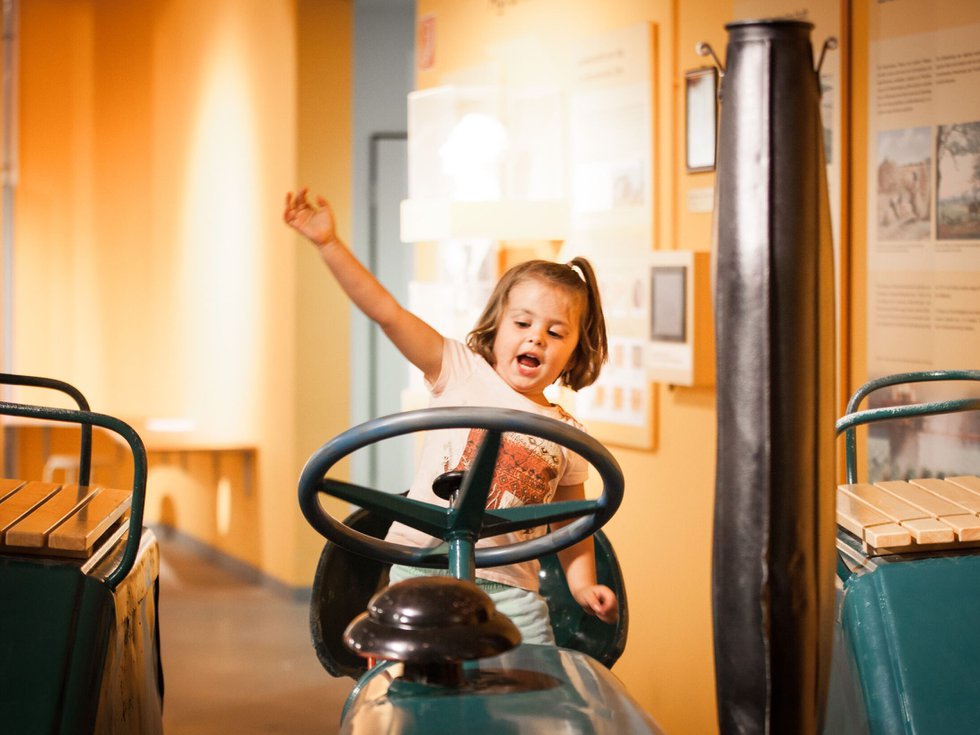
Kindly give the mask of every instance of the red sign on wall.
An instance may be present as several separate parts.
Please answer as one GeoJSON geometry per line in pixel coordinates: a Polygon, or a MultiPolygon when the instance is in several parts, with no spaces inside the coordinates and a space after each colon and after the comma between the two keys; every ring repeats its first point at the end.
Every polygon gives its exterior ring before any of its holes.
{"type": "Polygon", "coordinates": [[[422,72],[433,68],[435,64],[436,44],[436,16],[430,14],[422,17],[418,20],[417,35],[417,68],[422,72]]]}

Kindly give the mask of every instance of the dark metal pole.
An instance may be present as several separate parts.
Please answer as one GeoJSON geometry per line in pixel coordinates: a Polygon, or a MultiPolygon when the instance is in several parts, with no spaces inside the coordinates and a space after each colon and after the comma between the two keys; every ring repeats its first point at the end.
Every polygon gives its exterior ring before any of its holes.
{"type": "Polygon", "coordinates": [[[717,697],[721,733],[818,733],[821,727],[830,661],[834,590],[834,321],[832,248],[819,112],[819,80],[814,68],[809,23],[773,19],[728,24],[729,36],[722,87],[716,213],[716,313],[718,441],[713,562],[713,593],[717,697]]]}

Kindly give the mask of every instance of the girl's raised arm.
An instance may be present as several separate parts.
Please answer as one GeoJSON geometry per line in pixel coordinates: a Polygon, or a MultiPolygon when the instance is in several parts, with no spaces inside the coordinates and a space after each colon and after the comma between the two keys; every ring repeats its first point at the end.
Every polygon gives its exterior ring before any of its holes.
{"type": "Polygon", "coordinates": [[[315,205],[307,201],[307,190],[303,188],[294,193],[287,193],[283,218],[286,223],[313,243],[340,286],[351,300],[364,314],[377,323],[399,351],[414,365],[420,369],[428,381],[436,381],[441,367],[444,337],[424,321],[401,306],[376,278],[354,256],[336,234],[334,217],[329,204],[323,197],[317,196],[315,205]]]}

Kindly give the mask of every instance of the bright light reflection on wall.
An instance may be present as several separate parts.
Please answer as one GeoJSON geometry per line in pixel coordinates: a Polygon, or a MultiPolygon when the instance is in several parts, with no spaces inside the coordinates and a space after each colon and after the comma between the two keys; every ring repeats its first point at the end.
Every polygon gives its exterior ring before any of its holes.
{"type": "Polygon", "coordinates": [[[263,205],[257,200],[258,148],[247,79],[245,49],[233,37],[216,41],[204,76],[187,163],[186,195],[180,232],[181,254],[180,294],[174,294],[182,315],[182,330],[187,347],[184,384],[188,393],[186,411],[196,416],[203,437],[225,440],[240,438],[249,428],[249,396],[254,391],[257,360],[254,334],[258,301],[261,226],[259,215],[263,205]]]}
{"type": "Polygon", "coordinates": [[[452,182],[452,198],[458,201],[497,201],[502,197],[501,160],[508,146],[508,134],[502,123],[493,116],[481,113],[467,113],[452,129],[447,139],[439,149],[439,156],[443,172],[452,182]]]}

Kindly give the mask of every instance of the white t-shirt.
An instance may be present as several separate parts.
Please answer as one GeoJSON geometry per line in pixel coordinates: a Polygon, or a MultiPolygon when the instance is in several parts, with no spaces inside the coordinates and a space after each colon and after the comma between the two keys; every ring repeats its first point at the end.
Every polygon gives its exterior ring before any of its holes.
{"type": "MultiPolygon", "coordinates": [[[[520,434],[505,433],[502,438],[497,467],[487,503],[489,509],[544,503],[552,500],[559,485],[576,485],[586,481],[589,464],[577,454],[551,441],[520,434]]],[[[507,385],[484,359],[456,340],[446,339],[440,375],[430,387],[432,407],[449,406],[500,407],[535,413],[563,421],[579,429],[584,428],[558,405],[542,406],[530,400],[507,385]]],[[[480,442],[483,430],[469,429],[426,431],[415,476],[407,497],[441,506],[447,504],[432,491],[433,480],[443,473],[468,467],[480,442]]],[[[477,570],[478,577],[537,592],[539,565],[536,560],[518,564],[477,570]]],[[[415,546],[436,546],[440,541],[396,521],[385,538],[391,542],[415,546]]],[[[478,543],[479,547],[510,544],[544,535],[544,527],[481,539],[478,543]]]]}

